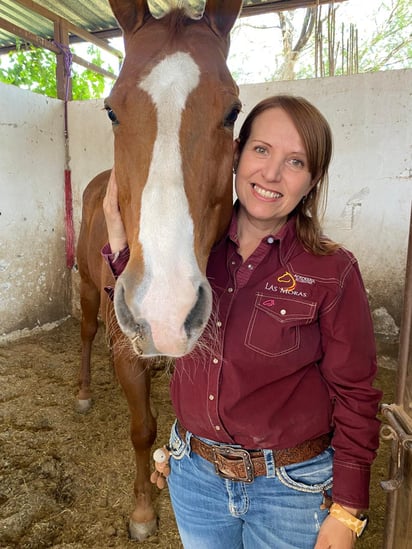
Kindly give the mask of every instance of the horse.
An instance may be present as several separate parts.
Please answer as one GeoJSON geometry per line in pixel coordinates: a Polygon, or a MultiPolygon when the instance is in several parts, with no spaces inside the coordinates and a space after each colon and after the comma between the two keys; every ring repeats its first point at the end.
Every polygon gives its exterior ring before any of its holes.
{"type": "Polygon", "coordinates": [[[97,331],[99,313],[108,327],[114,370],[129,405],[131,438],[135,453],[136,473],[134,485],[135,505],[129,520],[130,537],[142,541],[157,530],[157,519],[152,500],[150,477],[150,451],[156,436],[156,422],[150,407],[150,362],[157,357],[178,357],[189,353],[197,343],[210,317],[212,297],[210,286],[205,275],[207,261],[212,245],[221,238],[230,220],[233,201],[232,191],[233,127],[241,107],[237,87],[226,65],[231,29],[240,12],[242,0],[208,0],[200,17],[181,2],[162,18],[153,18],[146,0],[109,0],[113,12],[122,30],[125,47],[125,58],[118,77],[105,104],[114,131],[114,162],[119,193],[119,206],[126,231],[130,254],[127,266],[116,282],[113,303],[103,288],[114,283],[101,253],[107,234],[102,206],[110,171],[99,174],[89,183],[83,194],[82,217],[77,249],[77,259],[80,275],[81,333],[82,350],[79,376],[78,409],[86,412],[91,405],[90,364],[92,343],[97,331]]]}

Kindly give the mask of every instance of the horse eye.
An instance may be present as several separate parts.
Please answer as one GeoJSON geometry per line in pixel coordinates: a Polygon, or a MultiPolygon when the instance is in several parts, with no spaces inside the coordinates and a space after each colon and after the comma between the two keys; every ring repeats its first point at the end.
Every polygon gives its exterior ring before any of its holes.
{"type": "Polygon", "coordinates": [[[235,105],[226,116],[224,122],[224,126],[229,128],[233,127],[237,119],[240,112],[241,108],[239,105],[235,105]]]}
{"type": "Polygon", "coordinates": [[[111,108],[107,107],[106,110],[107,114],[109,118],[112,122],[114,124],[118,124],[118,120],[116,115],[114,111],[111,108]]]}

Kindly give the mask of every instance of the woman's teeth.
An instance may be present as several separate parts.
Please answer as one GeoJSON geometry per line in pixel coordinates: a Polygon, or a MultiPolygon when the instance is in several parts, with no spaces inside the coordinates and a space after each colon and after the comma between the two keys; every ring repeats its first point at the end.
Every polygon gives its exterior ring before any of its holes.
{"type": "Polygon", "coordinates": [[[264,198],[273,199],[282,197],[282,194],[277,192],[266,190],[259,186],[255,184],[253,187],[255,191],[258,194],[264,198]]]}

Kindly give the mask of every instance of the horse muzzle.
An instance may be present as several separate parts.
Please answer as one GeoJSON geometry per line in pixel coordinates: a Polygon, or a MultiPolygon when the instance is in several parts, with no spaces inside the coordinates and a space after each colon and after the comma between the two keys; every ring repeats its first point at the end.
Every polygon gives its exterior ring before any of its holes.
{"type": "Polygon", "coordinates": [[[191,352],[202,333],[210,317],[212,302],[212,294],[210,286],[206,278],[203,277],[195,284],[189,280],[189,284],[183,282],[177,287],[170,288],[166,299],[164,284],[160,292],[151,292],[147,284],[133,285],[129,276],[122,275],[116,283],[114,299],[114,305],[117,321],[121,330],[130,340],[135,353],[141,357],[168,356],[177,358],[191,352]]]}

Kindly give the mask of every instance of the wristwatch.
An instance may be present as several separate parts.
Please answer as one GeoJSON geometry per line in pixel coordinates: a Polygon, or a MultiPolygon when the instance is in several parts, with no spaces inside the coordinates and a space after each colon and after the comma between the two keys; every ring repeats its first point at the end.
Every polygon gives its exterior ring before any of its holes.
{"type": "Polygon", "coordinates": [[[368,516],[362,514],[357,517],[353,515],[344,509],[340,504],[333,502],[329,510],[329,514],[344,524],[356,533],[358,539],[364,532],[369,520],[368,516]]]}

